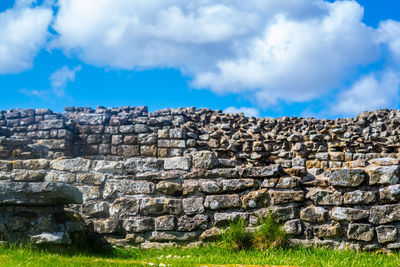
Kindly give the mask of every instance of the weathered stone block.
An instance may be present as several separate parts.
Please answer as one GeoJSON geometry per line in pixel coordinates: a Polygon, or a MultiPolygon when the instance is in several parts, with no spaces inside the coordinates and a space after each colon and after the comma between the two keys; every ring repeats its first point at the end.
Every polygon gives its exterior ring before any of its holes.
{"type": "Polygon", "coordinates": [[[137,181],[127,180],[123,180],[120,185],[121,189],[121,193],[122,192],[128,195],[133,194],[150,194],[154,192],[155,187],[154,183],[145,181],[137,181]]]}
{"type": "Polygon", "coordinates": [[[82,208],[82,210],[85,216],[100,218],[104,218],[109,216],[109,205],[107,202],[101,201],[103,202],[93,202],[85,203],[82,208]]]}
{"type": "Polygon", "coordinates": [[[204,214],[198,214],[192,217],[185,215],[181,217],[178,218],[177,227],[178,225],[178,231],[194,231],[200,229],[206,229],[207,227],[208,220],[208,216],[204,214]]]}
{"type": "Polygon", "coordinates": [[[169,198],[159,197],[154,198],[146,197],[141,200],[140,209],[141,213],[145,215],[153,215],[174,214],[180,214],[182,210],[182,201],[179,199],[173,199],[169,198]]]}
{"type": "Polygon", "coordinates": [[[269,200],[269,196],[268,189],[261,189],[256,191],[252,191],[245,195],[241,197],[242,204],[242,208],[245,209],[250,209],[258,207],[264,207],[268,205],[269,200]]]}
{"type": "Polygon", "coordinates": [[[397,240],[397,229],[395,226],[389,225],[385,225],[383,226],[379,226],[375,228],[378,240],[378,242],[382,244],[384,243],[393,242],[397,240]]]}
{"type": "Polygon", "coordinates": [[[276,177],[280,177],[284,175],[285,174],[281,165],[275,164],[273,164],[268,166],[262,167],[251,167],[245,168],[241,171],[241,175],[242,177],[251,178],[259,178],[276,177]]]}
{"type": "Polygon", "coordinates": [[[55,119],[53,120],[44,120],[39,122],[38,129],[41,130],[58,129],[64,128],[65,127],[65,123],[64,120],[60,119],[55,119]]]}
{"type": "Polygon", "coordinates": [[[306,199],[310,199],[317,205],[329,205],[334,206],[341,205],[343,200],[340,192],[332,190],[323,189],[317,188],[313,188],[306,194],[306,199]]]}
{"type": "Polygon", "coordinates": [[[345,220],[348,221],[356,221],[366,219],[369,217],[369,210],[367,210],[352,208],[340,207],[336,207],[332,209],[331,214],[332,219],[339,221],[345,220]]]}
{"type": "Polygon", "coordinates": [[[195,214],[202,213],[204,212],[204,208],[203,201],[204,201],[202,197],[194,197],[192,198],[185,198],[182,200],[183,210],[185,213],[190,215],[195,214]]]}
{"type": "Polygon", "coordinates": [[[200,191],[206,193],[210,194],[214,194],[222,192],[222,188],[221,183],[218,182],[214,180],[202,180],[199,182],[200,188],[199,186],[200,191]]]}
{"type": "Polygon", "coordinates": [[[357,191],[348,192],[344,193],[344,204],[350,204],[354,205],[363,204],[371,204],[375,202],[376,200],[376,193],[371,191],[367,191],[355,190],[357,191]]]}
{"type": "Polygon", "coordinates": [[[163,166],[163,160],[158,159],[146,158],[132,158],[125,160],[124,165],[126,170],[131,173],[144,172],[156,172],[162,170],[163,166]]]}
{"type": "Polygon", "coordinates": [[[84,203],[88,201],[89,200],[95,200],[101,198],[100,186],[82,185],[84,186],[76,186],[82,194],[83,200],[84,203]]]}
{"type": "Polygon", "coordinates": [[[152,231],[154,228],[154,222],[153,218],[137,217],[133,219],[131,219],[123,220],[122,226],[125,231],[129,233],[152,231]]]}
{"type": "Polygon", "coordinates": [[[399,167],[397,166],[370,166],[366,169],[369,175],[369,185],[376,185],[391,184],[395,184],[399,182],[400,181],[399,174],[399,167]]]}
{"type": "Polygon", "coordinates": [[[0,181],[0,205],[6,205],[41,206],[61,206],[69,204],[78,204],[82,203],[82,195],[77,188],[61,183],[37,182],[33,183],[27,182],[18,182],[0,181]]]}
{"type": "Polygon", "coordinates": [[[78,124],[87,125],[103,125],[110,119],[110,115],[106,114],[85,113],[84,113],[79,113],[77,117],[76,116],[76,121],[78,124]]]}
{"type": "Polygon", "coordinates": [[[292,176],[290,177],[282,177],[279,179],[277,185],[276,183],[276,188],[286,189],[289,188],[294,188],[298,186],[300,181],[300,178],[298,177],[292,176]]]}
{"type": "Polygon", "coordinates": [[[157,155],[157,147],[154,145],[143,145],[141,146],[140,147],[140,152],[141,156],[152,157],[156,157],[157,155]]]}
{"type": "Polygon", "coordinates": [[[199,181],[195,180],[185,180],[182,187],[183,195],[189,195],[194,194],[199,187],[199,181]]]}
{"type": "Polygon", "coordinates": [[[347,232],[347,237],[350,239],[368,242],[372,241],[372,240],[374,236],[374,228],[370,226],[372,225],[366,224],[349,224],[347,232]]]}
{"type": "Polygon", "coordinates": [[[183,170],[187,171],[190,169],[191,165],[191,163],[190,158],[186,157],[175,157],[173,158],[169,158],[165,159],[164,164],[164,169],[167,170],[183,170]]]}
{"type": "Polygon", "coordinates": [[[44,179],[47,182],[59,182],[72,184],[73,183],[76,181],[76,174],[74,173],[65,172],[57,171],[48,171],[44,179]]]}
{"type": "Polygon", "coordinates": [[[71,241],[72,242],[69,238],[67,233],[63,232],[58,232],[52,233],[44,232],[44,233],[37,235],[31,236],[30,238],[32,243],[37,244],[44,245],[42,244],[51,245],[71,245],[71,241]]]}
{"type": "MultiPolygon", "coordinates": [[[[12,168],[15,169],[37,170],[46,169],[49,167],[49,161],[46,159],[32,159],[28,160],[17,160],[10,162],[6,162],[10,164],[12,163],[12,168]]],[[[6,168],[0,167],[0,169],[9,170],[6,166],[6,168]]]]}
{"type": "Polygon", "coordinates": [[[370,209],[370,213],[369,222],[373,224],[383,224],[396,221],[400,221],[400,204],[394,204],[390,205],[372,206],[370,209]]]}
{"type": "Polygon", "coordinates": [[[366,173],[361,169],[335,169],[330,172],[329,179],[331,183],[333,186],[346,187],[356,187],[360,185],[366,178],[366,173]]]}
{"type": "Polygon", "coordinates": [[[328,211],[321,207],[309,206],[300,211],[300,218],[301,220],[309,222],[322,224],[327,222],[328,216],[328,211]]]}
{"type": "Polygon", "coordinates": [[[120,155],[126,157],[132,157],[139,156],[140,154],[140,147],[137,145],[119,145],[118,148],[118,155],[120,155]]]}
{"type": "Polygon", "coordinates": [[[38,182],[40,182],[44,181],[44,180],[46,173],[44,170],[30,170],[16,169],[11,171],[11,179],[15,181],[38,182]]]}
{"type": "Polygon", "coordinates": [[[297,191],[293,190],[283,191],[274,191],[270,190],[269,192],[271,201],[271,203],[275,205],[278,204],[282,204],[296,202],[302,202],[304,199],[304,191],[297,191]]]}
{"type": "Polygon", "coordinates": [[[94,171],[105,173],[115,174],[119,174],[124,172],[124,166],[122,162],[116,161],[112,161],[98,160],[100,161],[95,161],[92,163],[93,165],[92,167],[94,171]]]}
{"type": "Polygon", "coordinates": [[[155,230],[158,231],[170,231],[175,229],[175,217],[172,215],[167,215],[163,216],[157,217],[154,219],[155,226],[155,230]]]}
{"type": "Polygon", "coordinates": [[[283,228],[287,234],[292,235],[300,235],[302,234],[304,229],[303,228],[303,223],[298,219],[294,219],[296,220],[291,220],[284,223],[283,228]]]}
{"type": "Polygon", "coordinates": [[[285,171],[288,175],[296,177],[304,177],[307,173],[307,171],[305,167],[295,166],[294,167],[285,169],[285,171]]]}
{"type": "Polygon", "coordinates": [[[161,181],[156,186],[156,190],[164,194],[169,195],[176,195],[180,194],[182,189],[182,185],[178,183],[173,182],[161,181]]]}
{"type": "Polygon", "coordinates": [[[298,207],[297,207],[293,205],[287,205],[289,206],[281,207],[275,206],[271,206],[268,208],[264,208],[257,210],[253,213],[256,217],[260,218],[264,218],[268,216],[270,212],[278,221],[285,221],[294,219],[298,218],[299,214],[298,211],[298,207]]]}
{"type": "Polygon", "coordinates": [[[201,151],[197,152],[194,152],[192,156],[193,160],[193,164],[194,168],[201,169],[211,169],[215,168],[218,164],[218,160],[216,156],[213,152],[209,151],[201,151]]]}
{"type": "Polygon", "coordinates": [[[109,206],[109,210],[110,216],[115,217],[127,217],[138,214],[139,212],[139,199],[135,197],[131,197],[123,196],[125,197],[118,198],[109,206]]]}
{"type": "Polygon", "coordinates": [[[204,203],[204,205],[206,208],[214,210],[232,208],[239,207],[240,205],[240,200],[239,195],[235,194],[231,195],[222,195],[206,196],[204,203]]]}
{"type": "Polygon", "coordinates": [[[277,183],[279,179],[277,178],[266,178],[268,179],[264,179],[261,185],[262,188],[271,188],[275,187],[275,186],[277,183]]]}
{"type": "Polygon", "coordinates": [[[376,159],[372,159],[368,162],[370,163],[377,166],[384,166],[399,165],[399,160],[395,158],[374,158],[376,159]]]}
{"type": "Polygon", "coordinates": [[[344,232],[343,229],[339,223],[336,223],[332,225],[328,224],[326,225],[322,225],[314,227],[314,235],[320,238],[331,238],[338,237],[342,236],[344,232]]]}
{"type": "Polygon", "coordinates": [[[80,158],[75,158],[73,159],[59,159],[50,161],[50,168],[56,170],[74,172],[86,172],[90,171],[91,161],[86,159],[80,158]]]}
{"type": "Polygon", "coordinates": [[[222,191],[225,192],[232,192],[241,191],[252,188],[256,187],[258,185],[256,181],[253,179],[230,179],[228,180],[222,180],[222,191]]]}
{"type": "Polygon", "coordinates": [[[394,185],[391,185],[387,187],[379,189],[379,193],[380,199],[383,203],[394,202],[399,202],[400,200],[400,185],[398,184],[394,185]]]}

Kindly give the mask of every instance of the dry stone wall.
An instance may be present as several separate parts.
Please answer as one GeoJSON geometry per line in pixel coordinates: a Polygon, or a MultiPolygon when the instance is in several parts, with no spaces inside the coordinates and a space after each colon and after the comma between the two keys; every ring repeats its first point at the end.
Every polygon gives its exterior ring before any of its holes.
{"type": "MultiPolygon", "coordinates": [[[[65,113],[55,113],[48,110],[8,110],[0,113],[0,181],[0,204],[3,210],[20,204],[10,203],[6,196],[17,194],[1,188],[9,188],[11,184],[26,183],[20,188],[39,188],[41,184],[65,184],[79,190],[83,196],[83,203],[70,202],[69,208],[81,216],[84,227],[114,245],[136,245],[144,248],[212,240],[221,233],[221,229],[232,219],[243,218],[250,227],[255,226],[257,219],[271,212],[282,222],[293,243],[360,249],[395,249],[400,247],[400,192],[399,153],[400,110],[384,110],[363,113],[352,119],[325,120],[292,118],[247,118],[242,115],[225,114],[207,109],[168,109],[149,113],[145,107],[107,109],[99,107],[95,110],[84,108],[66,108],[65,113]]],[[[10,230],[0,225],[0,237],[6,240],[10,230]]],[[[35,209],[46,208],[52,211],[51,205],[35,203],[35,209]]],[[[30,236],[38,236],[36,228],[24,233],[30,236]]],[[[11,230],[16,237],[21,230],[11,230]]],[[[53,232],[52,238],[61,232],[53,232]]],[[[70,233],[64,230],[63,236],[70,233]]]]}

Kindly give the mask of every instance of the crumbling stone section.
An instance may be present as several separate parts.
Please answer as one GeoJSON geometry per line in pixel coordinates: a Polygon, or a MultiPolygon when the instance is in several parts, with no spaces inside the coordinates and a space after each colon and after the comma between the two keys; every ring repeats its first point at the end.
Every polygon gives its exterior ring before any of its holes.
{"type": "Polygon", "coordinates": [[[399,152],[400,110],[382,110],[361,113],[356,118],[328,120],[321,120],[310,118],[248,118],[240,114],[226,114],[208,109],[185,108],[161,110],[149,113],[147,107],[131,107],[111,108],[97,107],[96,109],[67,107],[64,113],[57,113],[47,109],[14,109],[0,112],[0,152],[0,159],[57,158],[64,156],[85,157],[96,159],[119,160],[129,157],[155,157],[162,158],[183,156],[194,151],[204,150],[214,152],[218,159],[232,159],[241,163],[256,166],[261,166],[272,163],[279,163],[285,168],[305,167],[310,168],[331,168],[344,167],[349,162],[359,160],[369,160],[375,158],[395,158],[399,152]]]}
{"type": "Polygon", "coordinates": [[[82,204],[82,195],[80,191],[72,186],[64,183],[44,182],[18,181],[14,180],[12,181],[0,181],[0,239],[4,241],[15,242],[28,242],[36,244],[45,244],[68,245],[77,244],[85,241],[85,231],[84,226],[75,212],[64,210],[64,206],[70,204],[82,204]]]}
{"type": "Polygon", "coordinates": [[[146,107],[128,107],[108,109],[101,107],[95,109],[70,107],[63,113],[55,113],[49,110],[12,110],[0,112],[0,234],[2,240],[16,240],[27,237],[36,242],[69,243],[75,234],[82,230],[74,221],[73,212],[80,215],[86,230],[117,246],[138,246],[145,248],[214,240],[230,220],[243,218],[249,226],[254,226],[259,218],[267,215],[269,211],[282,221],[294,244],[370,250],[400,248],[400,177],[399,156],[400,110],[382,110],[363,113],[352,119],[325,120],[294,118],[248,118],[238,114],[224,114],[219,111],[192,108],[170,109],[149,113],[146,107]],[[73,213],[65,212],[64,205],[73,213]]]}

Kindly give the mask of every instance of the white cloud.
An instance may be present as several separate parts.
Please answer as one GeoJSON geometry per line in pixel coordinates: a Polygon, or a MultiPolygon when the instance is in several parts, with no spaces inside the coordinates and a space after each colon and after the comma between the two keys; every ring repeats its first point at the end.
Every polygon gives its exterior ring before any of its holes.
{"type": "Polygon", "coordinates": [[[242,107],[238,108],[234,107],[228,107],[222,112],[227,113],[244,113],[245,116],[250,117],[259,117],[260,115],[259,110],[255,108],[242,107]]]}
{"type": "MultiPolygon", "coordinates": [[[[382,58],[381,47],[388,47],[393,57],[400,63],[400,22],[390,20],[382,22],[376,29],[363,24],[363,8],[355,1],[293,0],[202,0],[196,1],[174,0],[46,0],[39,6],[37,0],[17,0],[14,7],[0,14],[0,73],[12,73],[29,69],[40,48],[60,49],[70,56],[79,58],[85,63],[102,67],[131,70],[169,67],[177,69],[192,79],[192,87],[209,89],[220,94],[236,93],[248,98],[261,108],[273,106],[280,102],[301,102],[312,101],[335,90],[343,90],[343,84],[353,83],[353,87],[340,94],[349,98],[338,102],[338,114],[348,114],[357,112],[361,109],[394,105],[390,101],[395,94],[396,76],[400,72],[399,65],[393,65],[388,58],[382,58]],[[379,75],[371,74],[355,82],[353,77],[361,69],[381,59],[387,60],[385,68],[394,70],[379,75]],[[51,6],[55,2],[59,10],[51,26],[55,33],[47,44],[49,22],[52,18],[51,6]],[[361,97],[371,99],[368,103],[356,104],[361,97]],[[387,88],[376,98],[378,85],[387,88]]],[[[65,68],[51,76],[51,90],[31,92],[36,95],[41,92],[63,96],[67,83],[74,80],[77,69],[65,68]]]]}
{"type": "Polygon", "coordinates": [[[400,22],[395,21],[391,20],[389,20],[381,22],[378,30],[379,36],[379,40],[384,43],[388,45],[390,51],[396,60],[400,63],[400,22]]]}
{"type": "Polygon", "coordinates": [[[52,73],[49,78],[51,87],[51,89],[45,90],[29,90],[25,88],[19,90],[19,92],[28,96],[32,96],[40,98],[44,100],[47,100],[54,97],[59,98],[64,96],[68,83],[75,81],[75,77],[77,72],[81,71],[81,67],[80,65],[71,69],[67,66],[63,66],[52,73]]]}
{"type": "Polygon", "coordinates": [[[241,92],[250,91],[261,106],[265,107],[275,104],[280,99],[290,102],[302,102],[314,99],[326,92],[339,85],[342,80],[349,77],[357,66],[370,63],[378,58],[378,46],[374,41],[374,31],[361,22],[363,10],[356,2],[338,2],[323,5],[330,12],[325,16],[315,19],[298,21],[279,14],[266,28],[262,35],[256,37],[245,44],[244,50],[240,52],[238,58],[221,61],[217,62],[218,71],[209,71],[197,74],[194,84],[200,87],[210,87],[217,92],[241,92]]]}
{"type": "Polygon", "coordinates": [[[37,1],[22,0],[18,0],[13,8],[0,13],[0,74],[15,73],[26,70],[32,67],[34,57],[44,45],[48,36],[48,27],[52,18],[52,12],[51,8],[42,6],[36,7],[31,6],[37,1]]]}
{"type": "Polygon", "coordinates": [[[66,87],[69,82],[73,82],[75,79],[76,73],[81,70],[81,66],[78,66],[72,69],[66,66],[63,66],[63,67],[55,71],[55,72],[51,74],[50,78],[52,91],[57,97],[61,97],[64,96],[66,87]]]}
{"type": "Polygon", "coordinates": [[[348,115],[352,116],[363,111],[373,110],[383,108],[394,108],[399,102],[400,73],[389,70],[379,74],[373,73],[363,77],[352,85],[350,89],[339,94],[336,104],[331,107],[331,114],[340,115],[348,115]]]}

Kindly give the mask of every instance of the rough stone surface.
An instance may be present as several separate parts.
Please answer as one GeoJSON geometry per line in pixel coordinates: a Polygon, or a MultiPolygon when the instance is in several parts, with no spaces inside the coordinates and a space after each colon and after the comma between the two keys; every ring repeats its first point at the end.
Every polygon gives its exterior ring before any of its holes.
{"type": "Polygon", "coordinates": [[[374,224],[385,224],[391,222],[400,221],[400,204],[394,204],[392,205],[372,206],[370,210],[370,214],[369,221],[370,222],[374,224]]]}
{"type": "Polygon", "coordinates": [[[344,204],[356,205],[361,204],[373,204],[376,200],[376,194],[375,192],[367,191],[355,190],[357,191],[348,192],[344,193],[343,200],[344,198],[344,204]]]}
{"type": "Polygon", "coordinates": [[[341,193],[337,191],[322,189],[317,188],[313,188],[307,193],[306,198],[310,199],[317,205],[327,205],[334,206],[341,205],[343,200],[342,197],[341,193]]]}
{"type": "Polygon", "coordinates": [[[320,223],[318,224],[326,223],[328,216],[328,211],[321,207],[310,206],[305,208],[300,211],[300,218],[304,221],[315,223],[320,223]]]}
{"type": "Polygon", "coordinates": [[[354,208],[336,207],[334,208],[333,208],[331,212],[331,216],[333,220],[341,221],[345,220],[346,221],[357,221],[361,220],[366,219],[369,217],[369,210],[358,209],[354,208]]]}
{"type": "Polygon", "coordinates": [[[382,225],[384,226],[379,226],[375,228],[377,236],[378,242],[380,243],[384,243],[393,242],[397,240],[397,229],[395,226],[389,225],[382,225]]]}
{"type": "Polygon", "coordinates": [[[366,174],[364,170],[358,169],[336,169],[331,171],[329,178],[329,180],[333,186],[348,187],[356,187],[360,185],[366,178],[366,174]]]}
{"type": "Polygon", "coordinates": [[[258,207],[263,207],[267,205],[269,200],[269,196],[268,191],[267,189],[261,189],[257,191],[255,191],[249,192],[249,193],[241,197],[242,205],[243,209],[250,209],[258,207]]]}
{"type": "Polygon", "coordinates": [[[400,181],[399,174],[399,167],[397,166],[382,166],[377,167],[375,166],[371,166],[369,167],[368,167],[367,171],[369,175],[369,184],[372,185],[393,184],[397,183],[400,181]]]}
{"type": "Polygon", "coordinates": [[[218,164],[218,159],[215,154],[215,153],[208,151],[201,151],[193,153],[193,166],[194,168],[203,169],[211,169],[215,168],[218,164]]]}
{"type": "Polygon", "coordinates": [[[45,182],[39,183],[17,182],[0,181],[0,205],[41,206],[60,206],[70,204],[78,204],[82,203],[82,193],[77,189],[69,185],[61,183],[45,182]]]}
{"type": "Polygon", "coordinates": [[[392,202],[399,202],[400,200],[400,185],[398,184],[394,185],[379,189],[379,196],[381,201],[385,203],[392,202]]]}
{"type": "Polygon", "coordinates": [[[368,242],[372,240],[374,236],[374,228],[370,226],[372,225],[366,224],[349,224],[347,232],[347,237],[350,239],[368,242]]]}
{"type": "Polygon", "coordinates": [[[231,208],[239,207],[240,205],[240,200],[239,195],[235,194],[231,195],[223,195],[207,196],[204,201],[204,206],[209,209],[215,210],[231,208]]]}

